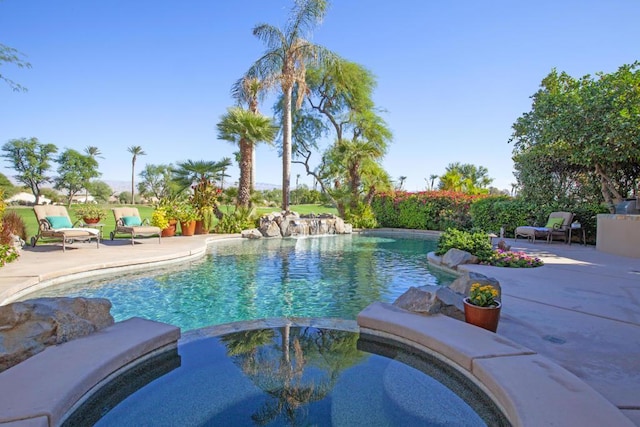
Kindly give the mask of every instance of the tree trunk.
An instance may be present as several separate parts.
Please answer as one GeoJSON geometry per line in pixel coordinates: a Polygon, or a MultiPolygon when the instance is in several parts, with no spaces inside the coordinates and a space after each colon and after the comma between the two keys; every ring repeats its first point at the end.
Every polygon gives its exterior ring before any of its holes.
{"type": "Polygon", "coordinates": [[[238,205],[245,208],[249,206],[250,198],[251,172],[251,156],[253,145],[248,141],[246,139],[242,138],[239,143],[240,149],[240,174],[238,194],[238,205]]]}
{"type": "Polygon", "coordinates": [[[133,205],[135,204],[134,191],[134,181],[135,159],[135,155],[132,161],[132,174],[131,193],[131,204],[133,205]]]}
{"type": "Polygon", "coordinates": [[[616,189],[614,185],[609,178],[604,172],[599,164],[595,164],[595,171],[596,175],[600,178],[601,186],[601,192],[603,196],[604,200],[609,207],[611,213],[615,213],[615,205],[623,201],[624,198],[622,196],[616,189]]]}
{"type": "Polygon", "coordinates": [[[292,84],[289,87],[283,88],[284,96],[283,138],[283,160],[282,183],[282,210],[288,213],[290,206],[290,173],[291,165],[292,143],[292,137],[291,133],[292,129],[292,84]]]}

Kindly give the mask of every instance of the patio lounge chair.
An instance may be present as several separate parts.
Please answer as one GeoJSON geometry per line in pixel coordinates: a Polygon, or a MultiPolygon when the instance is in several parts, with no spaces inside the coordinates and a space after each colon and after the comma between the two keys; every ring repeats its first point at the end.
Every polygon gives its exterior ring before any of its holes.
{"type": "Polygon", "coordinates": [[[552,212],[549,216],[547,223],[544,227],[524,226],[517,227],[515,231],[515,236],[514,240],[517,240],[518,236],[523,236],[535,243],[536,238],[546,238],[548,244],[556,237],[560,237],[565,241],[563,242],[568,243],[568,235],[574,215],[570,212],[552,212]]]}
{"type": "Polygon", "coordinates": [[[138,209],[133,207],[124,207],[120,208],[114,208],[112,209],[116,223],[115,229],[110,234],[111,241],[115,239],[116,233],[131,234],[131,245],[135,244],[134,237],[137,236],[149,236],[158,235],[159,243],[161,242],[161,229],[158,227],[150,225],[148,219],[141,219],[138,209]]]}
{"type": "Polygon", "coordinates": [[[100,246],[100,234],[99,229],[74,227],[75,224],[72,223],[66,208],[67,207],[54,205],[35,205],[33,209],[37,219],[39,228],[37,235],[31,238],[31,244],[34,248],[39,239],[44,238],[58,239],[62,241],[63,252],[66,251],[66,243],[74,241],[88,241],[92,239],[96,239],[98,249],[100,246]]]}

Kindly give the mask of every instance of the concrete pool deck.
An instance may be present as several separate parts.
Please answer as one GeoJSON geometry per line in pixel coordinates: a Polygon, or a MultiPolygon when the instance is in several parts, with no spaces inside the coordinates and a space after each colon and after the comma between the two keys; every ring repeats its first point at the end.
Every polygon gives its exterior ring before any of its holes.
{"type": "MultiPolygon", "coordinates": [[[[539,243],[531,244],[523,240],[508,239],[514,250],[523,250],[544,260],[545,266],[532,269],[511,269],[472,265],[465,268],[497,279],[502,284],[503,300],[502,317],[497,335],[504,337],[549,359],[578,377],[615,406],[636,425],[640,425],[640,259],[621,257],[599,252],[590,246],[539,243]]],[[[76,278],[161,266],[171,262],[182,262],[203,256],[209,242],[237,236],[202,236],[165,238],[160,245],[156,239],[140,239],[133,247],[127,239],[104,242],[98,250],[93,244],[77,243],[70,246],[65,254],[57,244],[25,249],[19,260],[0,269],[0,305],[17,298],[26,291],[76,278]]]]}

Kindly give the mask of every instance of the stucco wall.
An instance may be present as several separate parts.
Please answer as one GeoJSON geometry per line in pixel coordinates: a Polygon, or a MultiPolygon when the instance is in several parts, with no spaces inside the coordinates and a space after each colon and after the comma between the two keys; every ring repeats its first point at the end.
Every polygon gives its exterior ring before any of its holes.
{"type": "Polygon", "coordinates": [[[600,251],[628,257],[640,258],[640,215],[599,214],[597,217],[597,235],[596,248],[600,251]]]}

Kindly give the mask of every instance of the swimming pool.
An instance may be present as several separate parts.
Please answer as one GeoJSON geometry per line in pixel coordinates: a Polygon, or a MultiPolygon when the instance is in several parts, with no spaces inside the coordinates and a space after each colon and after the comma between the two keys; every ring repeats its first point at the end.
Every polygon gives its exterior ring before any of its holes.
{"type": "Polygon", "coordinates": [[[64,425],[128,426],[227,425],[240,426],[271,425],[364,425],[371,426],[408,425],[504,426],[509,424],[493,403],[473,384],[452,368],[427,354],[387,339],[340,330],[308,327],[294,327],[286,324],[276,328],[249,330],[193,340],[179,346],[178,350],[162,354],[115,380],[80,406],[66,421],[64,425]]]}
{"type": "Polygon", "coordinates": [[[361,310],[374,301],[392,302],[410,287],[431,284],[448,284],[455,278],[429,266],[426,255],[435,249],[437,241],[419,236],[415,237],[345,235],[307,238],[287,239],[238,240],[218,242],[210,246],[207,256],[197,261],[165,269],[125,275],[116,278],[78,281],[49,288],[27,295],[23,299],[45,296],[68,296],[101,297],[111,300],[113,307],[111,311],[117,322],[135,316],[177,325],[184,331],[206,326],[245,320],[278,317],[331,317],[354,320],[361,310]]]}

